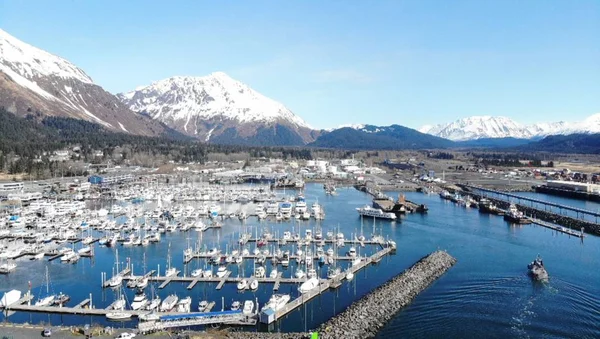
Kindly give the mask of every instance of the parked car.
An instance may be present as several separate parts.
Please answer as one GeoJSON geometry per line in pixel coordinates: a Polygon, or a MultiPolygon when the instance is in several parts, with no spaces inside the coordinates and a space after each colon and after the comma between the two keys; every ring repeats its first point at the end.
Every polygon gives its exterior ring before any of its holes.
{"type": "Polygon", "coordinates": [[[136,335],[133,333],[131,333],[125,332],[120,334],[115,338],[118,339],[130,339],[135,337],[136,335]]]}

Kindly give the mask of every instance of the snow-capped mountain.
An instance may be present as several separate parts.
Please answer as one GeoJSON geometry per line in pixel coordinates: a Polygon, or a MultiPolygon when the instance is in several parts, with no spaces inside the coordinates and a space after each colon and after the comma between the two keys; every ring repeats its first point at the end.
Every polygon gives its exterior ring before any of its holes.
{"type": "Polygon", "coordinates": [[[32,115],[39,117],[48,116],[59,116],[83,119],[100,124],[109,129],[117,131],[148,135],[157,135],[164,132],[164,127],[152,120],[134,113],[128,109],[114,96],[93,83],[92,79],[82,70],[63,58],[57,56],[23,42],[0,29],[0,105],[5,107],[8,111],[19,116],[32,115]]]}
{"type": "Polygon", "coordinates": [[[419,131],[425,133],[457,141],[481,139],[484,138],[503,138],[508,137],[526,139],[544,137],[550,135],[563,135],[579,133],[600,133],[600,113],[591,116],[580,122],[565,122],[565,121],[545,123],[545,122],[528,125],[522,125],[507,117],[476,116],[459,119],[450,123],[433,126],[427,125],[420,128],[419,131]]]}
{"type": "Polygon", "coordinates": [[[432,126],[425,126],[419,129],[420,132],[429,134],[456,141],[469,140],[484,138],[502,138],[506,137],[523,138],[528,138],[532,137],[531,133],[525,127],[506,117],[480,116],[475,116],[467,118],[459,119],[451,123],[432,126]]]}
{"type": "Polygon", "coordinates": [[[303,144],[315,140],[314,132],[310,126],[283,105],[259,93],[248,86],[231,78],[223,72],[217,72],[201,77],[173,77],[155,82],[147,86],[140,87],[133,91],[117,95],[132,110],[146,114],[185,134],[196,137],[203,141],[220,142],[244,141],[249,144],[294,145],[303,144]]]}

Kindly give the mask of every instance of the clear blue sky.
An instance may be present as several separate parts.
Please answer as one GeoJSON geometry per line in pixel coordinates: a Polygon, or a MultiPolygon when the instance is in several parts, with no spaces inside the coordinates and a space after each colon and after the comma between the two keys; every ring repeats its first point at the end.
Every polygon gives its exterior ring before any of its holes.
{"type": "Polygon", "coordinates": [[[20,39],[70,60],[83,69],[101,86],[113,93],[131,90],[138,86],[175,75],[201,76],[216,71],[223,71],[270,97],[283,103],[313,126],[323,129],[345,123],[398,124],[416,128],[424,124],[445,122],[472,115],[504,115],[523,123],[540,121],[579,120],[600,111],[600,0],[445,1],[348,1],[81,1],[77,0],[39,1],[0,0],[0,27],[20,39]]]}

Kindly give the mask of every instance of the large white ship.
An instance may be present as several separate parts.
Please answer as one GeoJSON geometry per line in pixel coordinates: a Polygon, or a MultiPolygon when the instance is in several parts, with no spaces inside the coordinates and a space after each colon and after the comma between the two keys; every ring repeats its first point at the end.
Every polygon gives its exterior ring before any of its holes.
{"type": "Polygon", "coordinates": [[[376,218],[392,220],[396,220],[397,216],[393,213],[389,212],[384,212],[380,209],[377,209],[367,205],[363,206],[365,207],[356,208],[357,212],[362,216],[367,217],[372,217],[376,218]]]}

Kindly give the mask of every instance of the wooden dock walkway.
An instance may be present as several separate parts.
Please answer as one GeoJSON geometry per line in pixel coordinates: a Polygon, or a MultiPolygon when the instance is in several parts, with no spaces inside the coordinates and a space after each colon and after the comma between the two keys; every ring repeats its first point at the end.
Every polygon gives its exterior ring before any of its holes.
{"type": "Polygon", "coordinates": [[[572,236],[574,236],[579,238],[583,238],[586,236],[585,235],[583,231],[578,231],[565,227],[557,225],[537,219],[533,218],[529,218],[532,222],[533,223],[550,229],[559,232],[572,236]]]}
{"type": "Polygon", "coordinates": [[[274,291],[278,291],[281,283],[281,280],[283,272],[278,272],[277,276],[274,283],[273,290],[274,291]]]}
{"type": "Polygon", "coordinates": [[[227,280],[231,274],[231,271],[227,271],[225,275],[221,278],[217,278],[220,279],[221,279],[216,287],[216,290],[220,290],[227,281],[227,280]]]}
{"type": "Polygon", "coordinates": [[[77,309],[78,308],[82,308],[87,305],[92,301],[88,298],[89,299],[86,299],[81,302],[73,307],[73,308],[77,309]]]}
{"type": "Polygon", "coordinates": [[[203,312],[206,313],[211,312],[209,311],[213,311],[212,310],[216,304],[216,302],[212,301],[213,302],[209,302],[207,306],[203,312]]]}
{"type": "Polygon", "coordinates": [[[180,272],[178,269],[175,274],[171,275],[172,276],[164,277],[167,279],[157,288],[161,289],[165,288],[172,280],[178,277],[178,275],[180,272]]]}

